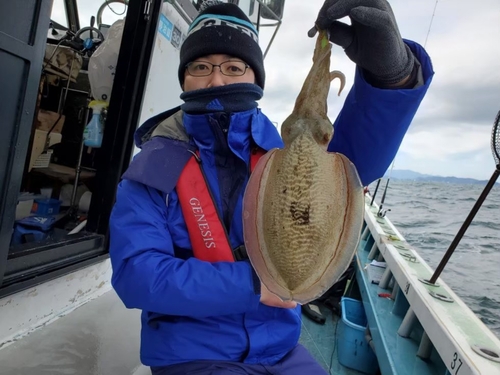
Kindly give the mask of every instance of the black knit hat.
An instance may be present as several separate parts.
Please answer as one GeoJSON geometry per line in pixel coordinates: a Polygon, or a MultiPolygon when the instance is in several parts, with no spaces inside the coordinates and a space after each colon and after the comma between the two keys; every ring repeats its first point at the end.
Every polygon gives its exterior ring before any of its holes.
{"type": "Polygon", "coordinates": [[[255,74],[257,85],[264,89],[265,75],[262,51],[258,43],[258,32],[246,15],[237,5],[230,3],[223,3],[210,6],[201,11],[189,28],[188,34],[180,49],[180,63],[178,72],[179,80],[182,86],[184,82],[184,75],[187,64],[200,57],[212,54],[227,54],[241,59],[251,67],[255,74]]]}

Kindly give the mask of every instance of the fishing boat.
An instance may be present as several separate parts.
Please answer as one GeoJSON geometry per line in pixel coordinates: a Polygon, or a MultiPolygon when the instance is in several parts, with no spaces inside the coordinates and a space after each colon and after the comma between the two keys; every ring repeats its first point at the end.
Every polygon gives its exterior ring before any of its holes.
{"type": "MultiPolygon", "coordinates": [[[[177,82],[178,50],[191,22],[198,13],[199,2],[186,0],[103,0],[94,2],[71,0],[25,0],[22,7],[16,2],[5,2],[0,15],[0,65],[2,132],[0,139],[0,326],[0,374],[5,375],[84,374],[88,375],[149,374],[150,370],[139,362],[140,311],[126,309],[111,287],[111,266],[108,253],[108,222],[119,180],[134,154],[133,135],[138,125],[155,114],[179,104],[180,89],[177,82]],[[91,122],[103,135],[90,142],[91,122]],[[99,75],[104,69],[111,69],[111,74],[99,75]],[[49,217],[49,221],[32,218],[49,217]]],[[[383,205],[367,192],[362,233],[352,266],[335,286],[331,296],[305,306],[300,341],[330,374],[468,375],[500,375],[500,341],[439,276],[445,263],[434,271],[391,222],[383,205]]],[[[238,4],[259,29],[266,27],[272,30],[272,37],[263,50],[267,53],[282,22],[284,0],[239,0],[238,4]]]]}

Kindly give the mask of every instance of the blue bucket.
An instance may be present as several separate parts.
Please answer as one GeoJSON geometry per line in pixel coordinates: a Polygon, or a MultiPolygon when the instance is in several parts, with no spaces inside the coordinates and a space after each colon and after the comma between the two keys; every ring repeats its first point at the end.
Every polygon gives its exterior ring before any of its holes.
{"type": "Polygon", "coordinates": [[[367,326],[367,318],[361,301],[345,297],[342,297],[341,302],[342,318],[339,324],[337,339],[338,341],[338,361],[344,366],[366,374],[375,374],[379,368],[377,358],[365,338],[365,333],[367,326]]]}

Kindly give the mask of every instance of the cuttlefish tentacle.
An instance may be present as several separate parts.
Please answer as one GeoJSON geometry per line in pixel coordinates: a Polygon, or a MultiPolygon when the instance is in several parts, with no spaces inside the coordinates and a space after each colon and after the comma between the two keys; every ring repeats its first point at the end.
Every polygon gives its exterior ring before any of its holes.
{"type": "Polygon", "coordinates": [[[326,103],[328,94],[330,87],[330,67],[331,45],[328,39],[327,31],[321,31],[317,39],[313,56],[313,65],[305,80],[302,88],[296,100],[294,109],[292,113],[299,116],[312,116],[318,118],[327,118],[327,107],[326,103]],[[309,100],[314,97],[317,100],[309,100]]]}
{"type": "Polygon", "coordinates": [[[292,113],[284,122],[281,129],[281,134],[285,145],[290,144],[297,135],[302,134],[306,131],[312,132],[313,137],[316,141],[325,151],[333,135],[333,127],[327,115],[328,110],[327,105],[327,99],[330,88],[330,84],[333,79],[339,78],[341,83],[339,95],[345,85],[345,77],[343,73],[335,70],[330,73],[330,68],[331,44],[328,39],[328,35],[326,31],[320,31],[319,35],[316,41],[313,57],[313,64],[308,74],[301,90],[296,100],[292,113]],[[297,120],[304,119],[310,120],[307,124],[302,121],[297,120]]]}
{"type": "Polygon", "coordinates": [[[262,283],[272,292],[284,300],[294,300],[300,303],[306,303],[317,298],[339,278],[351,262],[360,234],[363,217],[363,190],[355,167],[344,155],[326,152],[333,134],[333,126],[327,116],[327,98],[332,78],[340,78],[342,91],[345,80],[342,73],[336,71],[330,72],[331,45],[326,32],[321,31],[316,42],[311,69],[296,100],[294,109],[282,125],[281,133],[285,146],[282,150],[274,149],[261,158],[250,178],[244,194],[243,209],[244,239],[249,258],[262,283]]]}
{"type": "Polygon", "coordinates": [[[344,73],[343,73],[340,71],[335,70],[330,72],[330,81],[332,81],[336,78],[338,78],[340,81],[340,87],[338,92],[338,96],[340,96],[340,94],[344,88],[346,79],[344,73]]]}

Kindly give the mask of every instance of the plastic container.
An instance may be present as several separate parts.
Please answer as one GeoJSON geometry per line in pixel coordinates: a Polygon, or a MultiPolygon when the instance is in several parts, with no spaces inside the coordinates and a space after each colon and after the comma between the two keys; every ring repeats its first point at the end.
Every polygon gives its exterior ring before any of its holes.
{"type": "Polygon", "coordinates": [[[32,213],[34,213],[39,216],[49,216],[58,214],[60,209],[61,204],[60,200],[51,198],[47,199],[43,198],[41,199],[35,199],[32,209],[32,213]]]}
{"type": "Polygon", "coordinates": [[[351,298],[343,297],[341,301],[342,318],[338,328],[338,360],[344,366],[366,374],[376,374],[379,366],[375,355],[365,338],[365,332],[367,325],[367,319],[362,302],[351,298]]]}
{"type": "Polygon", "coordinates": [[[16,220],[20,220],[31,215],[31,212],[34,201],[34,199],[38,198],[38,197],[31,193],[26,192],[22,192],[19,196],[16,208],[15,219],[16,220]]]}
{"type": "Polygon", "coordinates": [[[53,225],[56,221],[55,217],[32,216],[20,220],[16,222],[11,242],[12,245],[18,245],[31,242],[45,240],[53,231],[53,225]]]}
{"type": "Polygon", "coordinates": [[[108,103],[104,101],[92,101],[89,105],[93,112],[92,118],[89,123],[85,127],[83,136],[85,146],[96,148],[100,148],[102,144],[104,126],[102,122],[102,118],[101,113],[103,109],[107,107],[108,103]]]}
{"type": "Polygon", "coordinates": [[[13,235],[11,241],[11,245],[20,245],[26,243],[38,241],[42,241],[48,237],[48,233],[37,229],[16,224],[14,227],[13,235]]]}
{"type": "Polygon", "coordinates": [[[48,199],[52,197],[52,194],[53,188],[49,187],[45,188],[40,188],[40,194],[46,198],[48,198],[48,199]]]}

